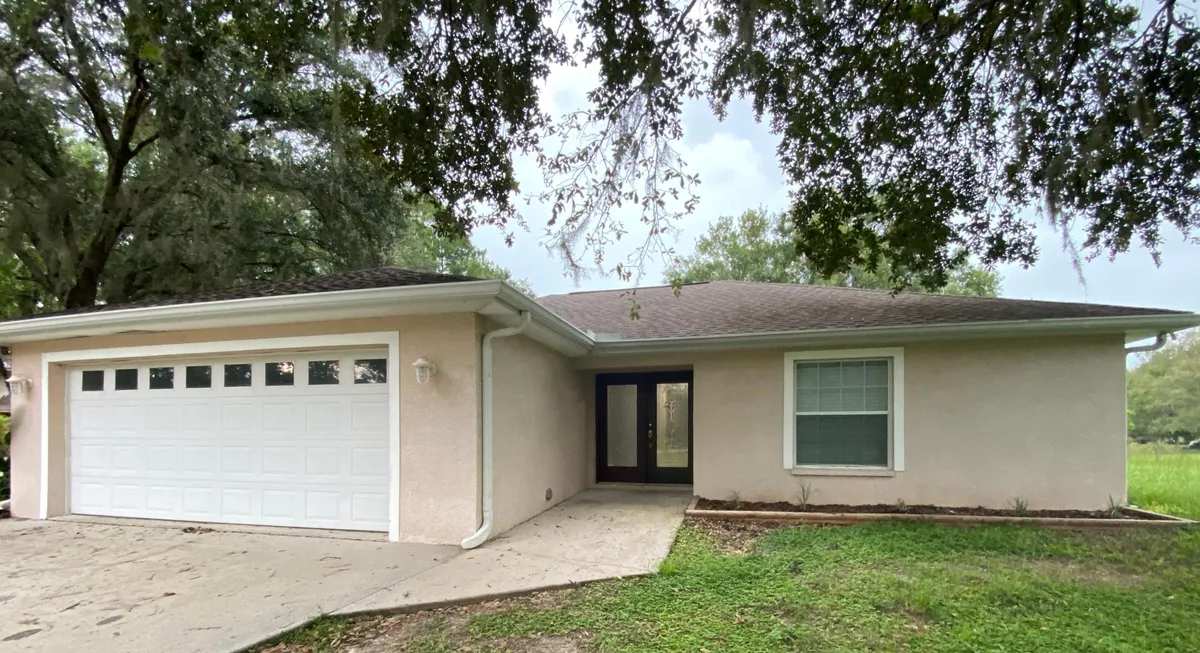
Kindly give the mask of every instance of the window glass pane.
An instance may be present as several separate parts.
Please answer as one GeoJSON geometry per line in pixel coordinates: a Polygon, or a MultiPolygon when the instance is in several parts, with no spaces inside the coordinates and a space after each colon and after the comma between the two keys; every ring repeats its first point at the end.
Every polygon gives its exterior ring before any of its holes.
{"type": "Polygon", "coordinates": [[[797,412],[817,412],[819,407],[818,397],[819,393],[817,389],[813,388],[797,388],[796,397],[796,404],[795,408],[797,412]]]}
{"type": "Polygon", "coordinates": [[[90,370],[82,372],[82,391],[103,391],[104,387],[104,372],[101,370],[90,370]]]}
{"type": "Polygon", "coordinates": [[[841,388],[841,363],[835,362],[831,363],[819,363],[819,385],[823,388],[841,388]]]}
{"type": "Polygon", "coordinates": [[[869,387],[865,389],[864,406],[864,410],[869,411],[885,411],[889,410],[889,390],[886,385],[881,387],[869,387]]]}
{"type": "Polygon", "coordinates": [[[266,386],[292,386],[294,383],[294,365],[290,362],[265,363],[265,382],[266,386]]]}
{"type": "Polygon", "coordinates": [[[797,465],[837,465],[886,467],[888,463],[888,415],[802,415],[796,417],[796,447],[797,465]]]}
{"type": "Polygon", "coordinates": [[[815,388],[819,386],[819,365],[814,363],[798,363],[796,367],[796,388],[815,388]]]}
{"type": "Polygon", "coordinates": [[[226,364],[224,367],[224,387],[247,387],[251,386],[252,372],[252,364],[226,364]]]}
{"type": "Polygon", "coordinates": [[[115,382],[114,386],[116,390],[136,390],[138,386],[138,369],[117,369],[115,372],[115,382]]]}
{"type": "Polygon", "coordinates": [[[336,360],[331,360],[327,361],[310,361],[308,365],[308,381],[309,385],[335,385],[339,383],[339,371],[340,363],[336,360]]]}
{"type": "Polygon", "coordinates": [[[689,449],[688,443],[690,427],[688,384],[684,383],[660,383],[656,385],[656,466],[662,468],[684,468],[688,467],[689,449]]]}
{"type": "Polygon", "coordinates": [[[887,360],[880,360],[876,361],[869,361],[865,362],[865,384],[871,386],[886,386],[888,383],[888,370],[889,364],[887,360]]]}
{"type": "Polygon", "coordinates": [[[638,466],[637,455],[638,433],[637,400],[637,385],[609,385],[607,389],[606,426],[606,438],[607,466],[612,467],[634,467],[638,466]]]}
{"type": "Polygon", "coordinates": [[[842,392],[841,388],[821,388],[819,391],[819,412],[825,412],[838,411],[842,410],[841,394],[842,392]]]}
{"type": "Polygon", "coordinates": [[[174,367],[158,367],[149,369],[149,389],[173,389],[174,367]]]}
{"type": "Polygon", "coordinates": [[[842,370],[841,386],[845,388],[850,387],[861,387],[864,383],[864,362],[860,361],[841,362],[842,370]]]}
{"type": "Polygon", "coordinates": [[[387,359],[361,359],[354,362],[354,384],[386,383],[387,379],[387,359]]]}
{"type": "Polygon", "coordinates": [[[861,386],[855,387],[848,386],[842,389],[841,400],[841,410],[849,412],[860,412],[864,410],[864,390],[861,386]]]}
{"type": "Polygon", "coordinates": [[[187,366],[185,372],[185,386],[188,388],[207,388],[211,387],[211,366],[187,366]]]}
{"type": "Polygon", "coordinates": [[[889,411],[890,397],[889,381],[890,377],[889,361],[885,360],[810,363],[796,363],[795,412],[800,413],[827,413],[889,411]]]}

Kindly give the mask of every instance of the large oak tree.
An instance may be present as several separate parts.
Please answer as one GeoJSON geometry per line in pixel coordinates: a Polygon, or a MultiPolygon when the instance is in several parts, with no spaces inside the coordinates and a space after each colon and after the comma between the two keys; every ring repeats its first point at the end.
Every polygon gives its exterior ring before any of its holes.
{"type": "Polygon", "coordinates": [[[1191,234],[1200,218],[1200,40],[1193,8],[1165,0],[840,0],[589,0],[552,5],[549,0],[416,1],[342,0],[0,0],[0,242],[47,303],[78,306],[257,277],[368,265],[387,260],[416,204],[436,206],[439,231],[459,235],[484,222],[506,223],[517,216],[513,157],[534,151],[549,183],[540,195],[553,209],[542,238],[573,268],[596,265],[630,276],[629,262],[604,259],[612,242],[629,231],[613,208],[634,205],[649,234],[632,267],[649,251],[668,250],[679,219],[696,209],[693,177],[678,153],[683,103],[705,98],[720,117],[735,98],[745,97],[781,139],[776,156],[791,190],[789,214],[798,253],[825,275],[887,265],[893,286],[939,287],[966,261],[1031,263],[1037,257],[1036,220],[1081,231],[1086,255],[1112,254],[1139,242],[1156,254],[1164,226],[1191,234]],[[583,111],[547,116],[539,103],[539,87],[553,64],[593,66],[600,78],[583,111]]]}
{"type": "Polygon", "coordinates": [[[415,205],[435,205],[440,232],[461,235],[469,228],[474,205],[482,202],[501,220],[510,209],[513,152],[529,145],[544,116],[537,110],[537,84],[563,48],[544,23],[545,4],[523,0],[494,3],[157,0],[0,0],[0,240],[48,305],[75,307],[165,292],[177,292],[260,277],[385,264],[415,205]]]}

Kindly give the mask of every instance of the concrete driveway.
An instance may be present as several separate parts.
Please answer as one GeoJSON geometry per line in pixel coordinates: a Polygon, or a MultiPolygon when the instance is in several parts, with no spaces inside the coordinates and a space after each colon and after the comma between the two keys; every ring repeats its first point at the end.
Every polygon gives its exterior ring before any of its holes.
{"type": "Polygon", "coordinates": [[[680,493],[590,489],[469,553],[455,547],[388,543],[380,538],[352,539],[345,534],[279,529],[244,529],[122,520],[0,521],[0,611],[0,650],[205,651],[231,651],[243,648],[323,614],[416,609],[426,606],[472,601],[595,580],[654,572],[669,550],[689,497],[680,493]]]}

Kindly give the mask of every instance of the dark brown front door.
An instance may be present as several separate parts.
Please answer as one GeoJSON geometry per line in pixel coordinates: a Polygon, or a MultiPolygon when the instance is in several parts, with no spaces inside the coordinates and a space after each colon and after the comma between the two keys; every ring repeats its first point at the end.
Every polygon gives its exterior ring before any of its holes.
{"type": "Polygon", "coordinates": [[[616,374],[601,374],[597,376],[597,480],[601,482],[665,483],[691,484],[692,480],[692,371],[616,374]]]}

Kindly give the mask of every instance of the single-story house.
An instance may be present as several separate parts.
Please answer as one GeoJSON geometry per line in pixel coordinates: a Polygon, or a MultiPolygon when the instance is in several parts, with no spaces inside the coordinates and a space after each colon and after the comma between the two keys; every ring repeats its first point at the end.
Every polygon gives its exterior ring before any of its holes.
{"type": "Polygon", "coordinates": [[[1199,314],[1141,308],[736,282],[575,293],[531,299],[503,282],[382,268],[186,297],[43,314],[0,323],[0,338],[13,352],[12,515],[41,518],[71,514],[388,532],[392,540],[476,545],[592,485],[613,483],[690,485],[695,495],[722,500],[735,492],[744,501],[795,501],[804,486],[815,504],[896,503],[1002,507],[1015,497],[1043,509],[1098,508],[1126,498],[1126,345],[1132,341],[1199,325],[1199,314]]]}

